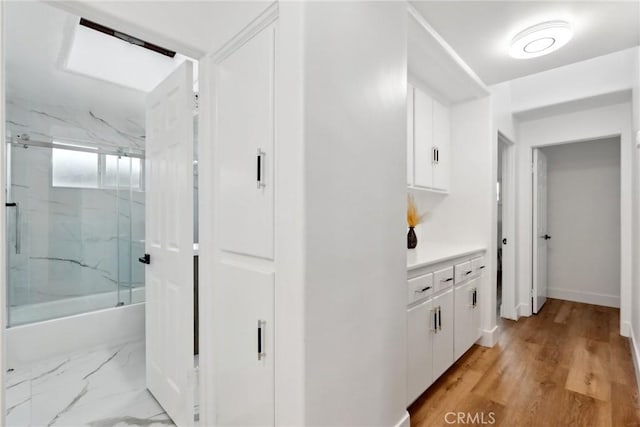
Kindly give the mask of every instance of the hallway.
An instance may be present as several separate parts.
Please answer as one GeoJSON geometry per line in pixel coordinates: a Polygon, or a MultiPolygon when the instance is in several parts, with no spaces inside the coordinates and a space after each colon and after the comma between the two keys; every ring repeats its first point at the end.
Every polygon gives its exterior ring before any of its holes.
{"type": "Polygon", "coordinates": [[[492,348],[475,346],[426,391],[409,409],[412,426],[455,425],[460,415],[460,424],[488,424],[508,426],[613,426],[640,425],[640,407],[638,403],[638,392],[628,340],[618,334],[619,310],[613,308],[549,299],[539,315],[521,319],[517,322],[498,319],[501,332],[498,344],[492,348]]]}

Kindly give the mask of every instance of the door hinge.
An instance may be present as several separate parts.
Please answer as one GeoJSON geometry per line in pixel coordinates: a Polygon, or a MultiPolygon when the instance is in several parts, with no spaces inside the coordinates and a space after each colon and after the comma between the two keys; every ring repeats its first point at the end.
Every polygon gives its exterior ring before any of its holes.
{"type": "Polygon", "coordinates": [[[197,114],[199,111],[199,94],[198,92],[194,92],[194,97],[193,110],[194,114],[197,114]]]}
{"type": "Polygon", "coordinates": [[[533,298],[534,296],[534,290],[532,289],[530,289],[530,298],[533,298]]]}

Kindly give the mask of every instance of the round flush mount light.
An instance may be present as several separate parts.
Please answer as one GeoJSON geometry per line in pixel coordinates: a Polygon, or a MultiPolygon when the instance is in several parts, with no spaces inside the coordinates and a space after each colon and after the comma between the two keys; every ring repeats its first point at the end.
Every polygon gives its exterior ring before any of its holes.
{"type": "Polygon", "coordinates": [[[528,28],[520,32],[513,38],[509,52],[512,57],[519,59],[533,58],[545,55],[557,50],[569,42],[573,34],[570,24],[565,21],[548,21],[528,28]]]}

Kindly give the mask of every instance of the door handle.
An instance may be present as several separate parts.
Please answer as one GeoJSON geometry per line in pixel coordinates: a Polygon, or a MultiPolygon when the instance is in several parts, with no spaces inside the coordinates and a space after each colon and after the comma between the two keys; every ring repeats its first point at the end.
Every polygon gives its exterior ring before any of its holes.
{"type": "Polygon", "coordinates": [[[442,329],[441,314],[441,306],[438,306],[437,310],[438,314],[438,328],[441,332],[442,329]]]}
{"type": "Polygon", "coordinates": [[[507,245],[507,238],[503,238],[502,240],[502,244],[505,245],[507,245]]]}
{"type": "Polygon", "coordinates": [[[416,293],[422,293],[432,288],[430,287],[432,286],[428,286],[421,289],[413,291],[416,293]]]}
{"type": "Polygon", "coordinates": [[[263,360],[261,359],[267,355],[264,351],[265,340],[264,333],[265,333],[266,321],[262,320],[258,320],[258,360],[263,360]]]}
{"type": "Polygon", "coordinates": [[[138,258],[138,261],[144,264],[150,264],[150,254],[144,254],[144,256],[138,258]]]}
{"type": "Polygon", "coordinates": [[[546,240],[552,239],[551,238],[551,236],[547,234],[546,234],[542,237],[546,240]]]}

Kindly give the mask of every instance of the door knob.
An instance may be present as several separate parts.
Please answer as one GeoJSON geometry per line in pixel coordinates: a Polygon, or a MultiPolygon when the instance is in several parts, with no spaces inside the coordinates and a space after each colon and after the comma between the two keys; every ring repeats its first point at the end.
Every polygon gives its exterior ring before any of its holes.
{"type": "Polygon", "coordinates": [[[542,237],[546,240],[552,239],[551,238],[551,236],[547,234],[546,234],[542,237]]]}
{"type": "Polygon", "coordinates": [[[502,244],[505,245],[507,244],[507,238],[503,238],[502,240],[502,244]]]}
{"type": "Polygon", "coordinates": [[[144,257],[140,257],[139,256],[138,261],[144,264],[150,264],[150,254],[144,254],[144,257]]]}

